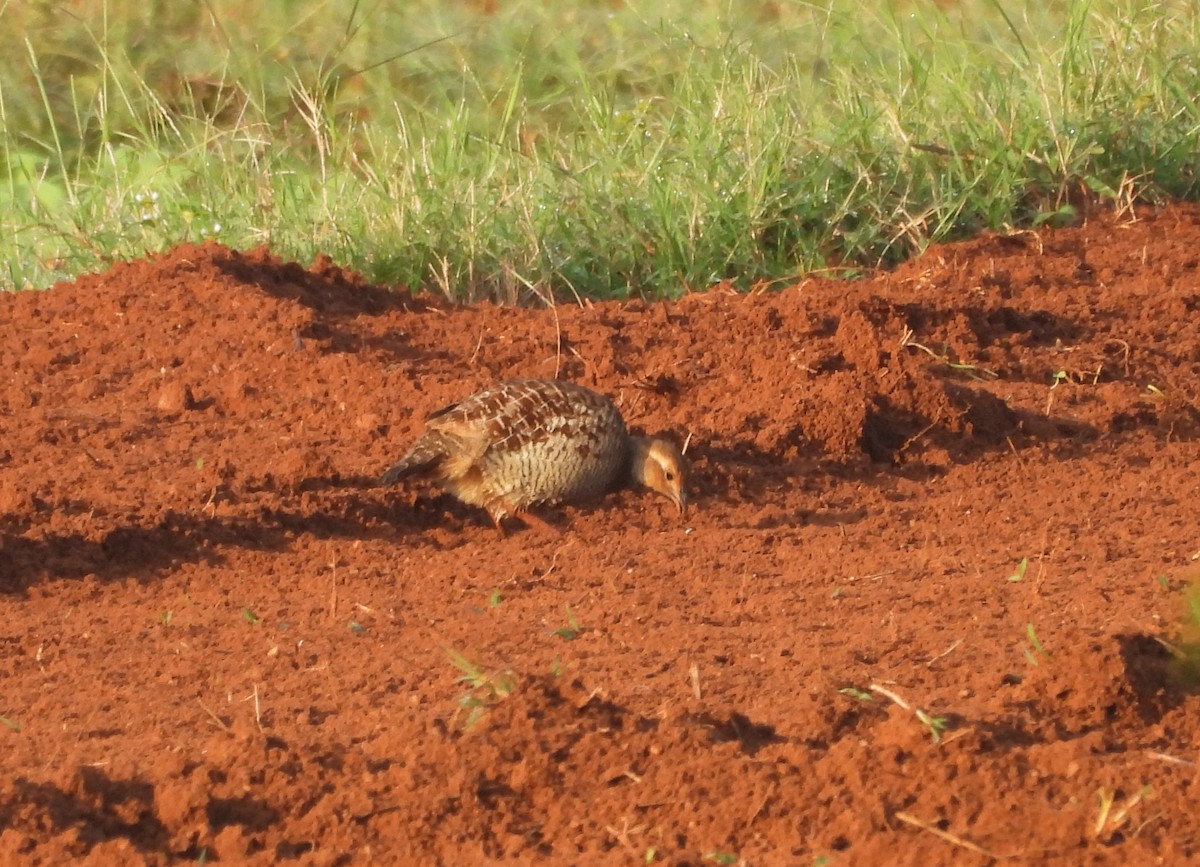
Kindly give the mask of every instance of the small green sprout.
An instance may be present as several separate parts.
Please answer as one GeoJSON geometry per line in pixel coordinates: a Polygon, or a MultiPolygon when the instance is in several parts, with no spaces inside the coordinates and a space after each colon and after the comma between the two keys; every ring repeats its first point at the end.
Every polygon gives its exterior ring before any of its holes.
{"type": "Polygon", "coordinates": [[[1022,557],[1015,569],[1013,574],[1007,577],[1007,581],[1013,583],[1022,581],[1025,577],[1028,565],[1028,557],[1022,557]]]}
{"type": "Polygon", "coordinates": [[[915,715],[928,729],[934,743],[940,743],[942,738],[942,733],[948,728],[948,721],[945,717],[939,716],[932,716],[920,708],[915,708],[915,715]]]}
{"type": "Polygon", "coordinates": [[[574,615],[568,604],[565,609],[568,622],[568,626],[557,629],[552,634],[561,638],[567,641],[573,640],[580,635],[581,630],[574,615]]]}
{"type": "Polygon", "coordinates": [[[241,612],[244,619],[251,624],[260,622],[260,618],[248,607],[243,607],[242,612],[241,612]]]}
{"type": "Polygon", "coordinates": [[[1180,641],[1174,652],[1175,657],[1174,664],[1177,676],[1192,690],[1200,685],[1200,582],[1196,582],[1184,591],[1184,609],[1182,619],[1180,641]]]}
{"type": "Polygon", "coordinates": [[[1028,661],[1034,665],[1039,665],[1038,654],[1048,660],[1050,659],[1050,655],[1039,639],[1032,623],[1028,623],[1026,632],[1031,648],[1026,648],[1025,655],[1028,661]]]}
{"type": "Polygon", "coordinates": [[[516,686],[516,678],[510,670],[488,672],[459,652],[448,649],[448,654],[453,665],[462,672],[457,682],[468,684],[470,690],[459,698],[458,705],[469,711],[463,727],[469,729],[479,722],[489,707],[512,694],[516,686]]]}

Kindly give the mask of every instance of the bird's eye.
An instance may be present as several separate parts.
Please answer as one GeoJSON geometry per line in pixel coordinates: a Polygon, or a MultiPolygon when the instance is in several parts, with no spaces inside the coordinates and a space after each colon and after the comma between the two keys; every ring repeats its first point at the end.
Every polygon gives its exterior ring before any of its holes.
{"type": "Polygon", "coordinates": [[[674,473],[670,471],[666,471],[665,477],[667,481],[674,481],[675,477],[674,473]]]}

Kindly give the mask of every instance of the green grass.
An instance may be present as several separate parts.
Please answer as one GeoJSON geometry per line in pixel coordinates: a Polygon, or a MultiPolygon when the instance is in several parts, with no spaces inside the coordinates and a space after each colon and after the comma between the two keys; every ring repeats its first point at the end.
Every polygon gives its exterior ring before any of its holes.
{"type": "Polygon", "coordinates": [[[0,128],[0,287],[38,287],[184,241],[214,237],[238,249],[266,243],[280,255],[308,262],[318,250],[382,283],[433,289],[460,298],[670,295],[728,280],[740,287],[784,281],[815,269],[856,270],[894,263],[933,241],[968,236],[984,228],[1067,220],[1080,199],[1196,198],[1200,128],[1200,14],[1191,0],[1012,3],[972,0],[952,4],[771,0],[501,2],[492,15],[470,0],[205,2],[0,0],[0,128]]]}
{"type": "Polygon", "coordinates": [[[1174,650],[1176,673],[1186,687],[1193,690],[1200,689],[1200,578],[1195,578],[1183,592],[1183,615],[1181,619],[1182,628],[1178,643],[1174,650]]]}
{"type": "Polygon", "coordinates": [[[516,675],[509,669],[489,670],[460,652],[447,648],[447,652],[451,662],[461,673],[456,682],[468,686],[468,691],[459,697],[459,707],[467,712],[462,724],[464,729],[471,729],[482,719],[488,709],[509,696],[516,690],[518,682],[516,675]]]}

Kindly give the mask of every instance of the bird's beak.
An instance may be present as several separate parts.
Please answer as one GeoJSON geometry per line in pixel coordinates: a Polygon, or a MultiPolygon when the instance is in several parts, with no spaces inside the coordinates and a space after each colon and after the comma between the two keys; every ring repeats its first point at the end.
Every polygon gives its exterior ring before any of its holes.
{"type": "Polygon", "coordinates": [[[681,516],[686,516],[688,500],[686,492],[681,490],[673,499],[681,516]]]}

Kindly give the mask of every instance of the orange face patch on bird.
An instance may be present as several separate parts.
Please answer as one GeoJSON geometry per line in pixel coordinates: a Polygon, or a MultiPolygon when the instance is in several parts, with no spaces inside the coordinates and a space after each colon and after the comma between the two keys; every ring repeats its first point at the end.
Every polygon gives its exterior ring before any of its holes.
{"type": "Polygon", "coordinates": [[[673,502],[681,514],[685,514],[687,506],[687,486],[689,471],[687,460],[682,453],[671,441],[658,437],[633,439],[631,470],[633,481],[665,496],[673,502]]]}
{"type": "Polygon", "coordinates": [[[432,414],[426,421],[426,430],[405,455],[379,479],[385,485],[413,475],[426,475],[463,502],[485,508],[498,527],[506,515],[521,516],[529,507],[542,503],[576,501],[595,496],[625,481],[644,486],[669,498],[683,514],[687,507],[688,461],[674,444],[661,437],[631,437],[616,406],[606,396],[566,381],[524,379],[498,384],[432,414]]]}

